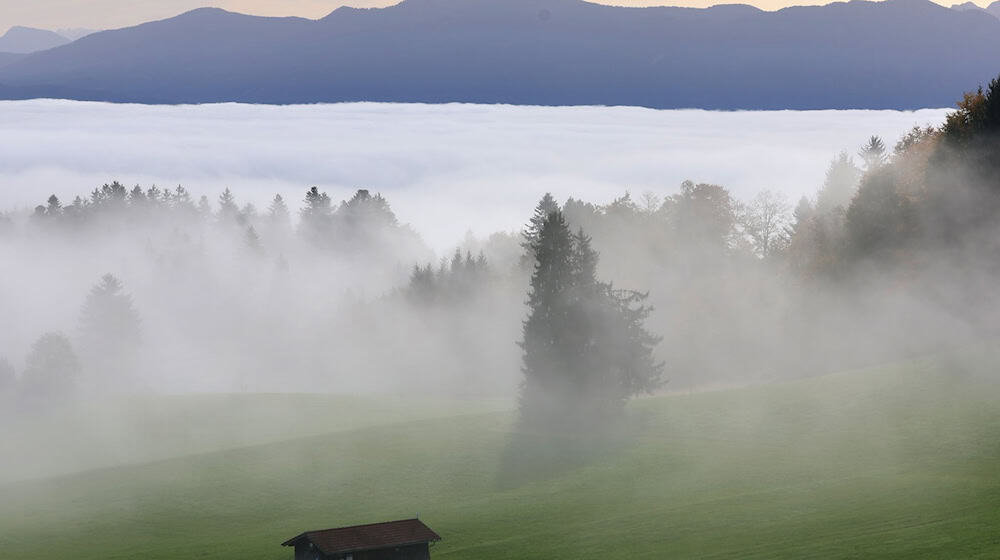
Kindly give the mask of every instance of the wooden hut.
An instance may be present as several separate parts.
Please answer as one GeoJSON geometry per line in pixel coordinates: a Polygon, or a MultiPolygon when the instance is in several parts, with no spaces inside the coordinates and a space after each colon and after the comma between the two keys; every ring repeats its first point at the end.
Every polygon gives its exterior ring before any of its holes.
{"type": "Polygon", "coordinates": [[[282,546],[294,547],[294,560],[430,560],[430,544],[441,539],[437,534],[418,519],[403,520],[305,532],[284,542],[282,546]]]}

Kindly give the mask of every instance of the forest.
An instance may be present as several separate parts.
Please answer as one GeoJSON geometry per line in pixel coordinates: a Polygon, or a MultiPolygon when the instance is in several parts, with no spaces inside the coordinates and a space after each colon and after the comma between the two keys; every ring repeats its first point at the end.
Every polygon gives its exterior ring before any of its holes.
{"type": "Polygon", "coordinates": [[[989,340],[997,334],[1000,188],[1000,79],[965,95],[945,121],[936,127],[916,127],[892,145],[877,136],[859,142],[856,153],[835,154],[814,196],[792,202],[773,190],[739,201],[722,185],[685,181],[676,193],[626,193],[606,204],[570,198],[561,202],[542,192],[536,209],[525,208],[525,228],[458,240],[449,255],[437,255],[409,225],[399,222],[387,198],[364,189],[337,203],[319,187],[308,188],[299,202],[276,195],[266,209],[240,202],[238,188],[209,196],[174,188],[109,183],[67,201],[53,195],[33,209],[8,209],[0,215],[0,256],[5,264],[0,311],[8,318],[0,329],[0,396],[18,410],[43,411],[61,401],[135,392],[343,392],[521,398],[522,414],[592,415],[618,410],[633,395],[757,383],[802,377],[932,354],[989,340]],[[539,396],[572,395],[560,401],[533,402],[539,396]]]}

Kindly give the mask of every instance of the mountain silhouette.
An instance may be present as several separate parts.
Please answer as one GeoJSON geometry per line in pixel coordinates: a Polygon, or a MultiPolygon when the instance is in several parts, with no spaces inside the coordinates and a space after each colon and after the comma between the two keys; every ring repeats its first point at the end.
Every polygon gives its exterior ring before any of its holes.
{"type": "Polygon", "coordinates": [[[9,29],[0,39],[0,53],[25,54],[44,50],[69,43],[70,39],[51,31],[18,26],[9,29]]]}
{"type": "Polygon", "coordinates": [[[953,4],[950,8],[960,11],[979,11],[993,15],[995,17],[1000,18],[1000,0],[997,1],[984,8],[970,1],[959,4],[953,4]]]}
{"type": "Polygon", "coordinates": [[[90,35],[69,44],[34,54],[0,67],[0,97],[17,98],[40,96],[146,103],[200,103],[204,102],[299,103],[355,101],[499,103],[553,105],[632,105],[662,108],[753,109],[882,108],[904,109],[952,106],[960,93],[1000,74],[1000,20],[982,12],[953,10],[926,0],[855,1],[766,12],[747,5],[725,5],[708,8],[622,8],[570,0],[409,0],[383,9],[339,8],[321,20],[255,17],[207,7],[169,19],[90,35]]]}

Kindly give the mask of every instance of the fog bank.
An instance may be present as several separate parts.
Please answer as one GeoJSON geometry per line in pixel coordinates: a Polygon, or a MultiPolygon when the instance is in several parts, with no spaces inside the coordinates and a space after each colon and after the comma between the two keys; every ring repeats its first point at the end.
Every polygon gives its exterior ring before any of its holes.
{"type": "Polygon", "coordinates": [[[751,112],[665,111],[626,107],[537,107],[360,103],[304,106],[263,106],[232,104],[189,106],[147,106],[36,100],[0,103],[0,201],[4,208],[32,207],[54,193],[66,200],[116,178],[123,183],[171,187],[181,184],[197,195],[215,195],[230,186],[245,200],[263,206],[277,192],[296,204],[307,186],[317,185],[335,200],[347,199],[359,187],[381,192],[391,199],[401,221],[412,225],[432,248],[446,252],[468,229],[481,236],[520,228],[526,212],[543,192],[552,192],[559,201],[571,196],[606,203],[624,191],[674,193],[685,178],[724,185],[739,199],[766,189],[787,193],[789,201],[816,192],[832,155],[844,150],[852,153],[864,138],[875,133],[892,142],[912,126],[940,123],[947,110],[893,111],[809,111],[751,112]]]}

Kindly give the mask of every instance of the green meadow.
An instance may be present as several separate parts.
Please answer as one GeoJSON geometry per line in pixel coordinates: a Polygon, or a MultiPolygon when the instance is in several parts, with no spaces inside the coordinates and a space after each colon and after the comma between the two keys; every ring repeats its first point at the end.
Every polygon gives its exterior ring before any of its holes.
{"type": "Polygon", "coordinates": [[[417,397],[356,398],[316,395],[246,395],[148,398],[93,410],[71,411],[10,423],[3,437],[7,480],[0,485],[0,557],[7,559],[291,559],[291,552],[279,543],[304,530],[417,516],[443,536],[431,554],[439,559],[589,558],[1000,558],[1000,384],[990,372],[930,361],[743,388],[637,399],[629,405],[627,427],[605,435],[519,433],[510,402],[457,402],[417,397]]]}

